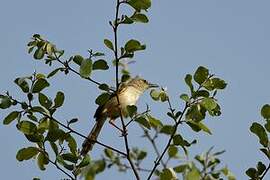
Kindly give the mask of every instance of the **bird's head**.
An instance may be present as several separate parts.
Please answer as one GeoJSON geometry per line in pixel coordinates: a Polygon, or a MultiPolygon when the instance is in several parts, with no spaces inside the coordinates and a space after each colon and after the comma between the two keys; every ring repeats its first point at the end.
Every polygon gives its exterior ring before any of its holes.
{"type": "Polygon", "coordinates": [[[136,77],[130,80],[129,79],[128,85],[132,86],[143,92],[148,89],[153,88],[160,87],[156,84],[153,84],[144,79],[139,77],[140,76],[136,76],[136,77]]]}

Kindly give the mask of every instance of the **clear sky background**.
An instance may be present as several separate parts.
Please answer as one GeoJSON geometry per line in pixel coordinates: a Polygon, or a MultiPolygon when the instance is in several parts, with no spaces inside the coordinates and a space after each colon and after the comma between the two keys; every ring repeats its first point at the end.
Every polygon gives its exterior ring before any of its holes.
{"type": "MultiPolygon", "coordinates": [[[[180,107],[179,94],[189,91],[183,81],[185,74],[194,72],[199,65],[207,66],[213,74],[214,73],[228,82],[227,89],[217,95],[222,108],[222,116],[213,119],[208,117],[205,122],[212,129],[213,135],[211,136],[201,133],[195,134],[185,126],[184,135],[187,139],[200,138],[199,143],[191,148],[191,157],[206,150],[214,145],[216,150],[227,150],[221,158],[239,179],[247,179],[244,172],[248,167],[255,166],[258,160],[267,161],[258,150],[259,146],[257,138],[248,131],[252,121],[262,122],[259,112],[262,105],[270,102],[269,95],[270,84],[269,79],[270,36],[269,11],[270,2],[266,0],[255,1],[251,0],[203,0],[186,1],[172,0],[154,1],[152,7],[149,11],[150,23],[134,25],[120,28],[120,43],[130,38],[136,38],[147,44],[147,50],[136,54],[135,58],[136,62],[129,67],[134,75],[138,74],[151,81],[167,87],[175,107],[180,107]]],[[[103,43],[103,38],[112,38],[112,32],[107,21],[113,18],[114,6],[114,1],[100,0],[57,1],[53,0],[40,1],[34,0],[21,1],[17,0],[1,0],[0,13],[0,51],[1,55],[0,78],[0,92],[8,90],[16,97],[23,99],[19,90],[13,82],[16,77],[28,75],[35,71],[47,73],[53,70],[40,61],[35,61],[27,52],[26,45],[33,33],[39,33],[54,43],[61,49],[65,49],[66,57],[76,54],[87,56],[87,49],[91,48],[105,52],[109,63],[112,57],[109,51],[105,50],[103,43]]],[[[56,116],[64,122],[73,117],[78,117],[81,121],[74,127],[86,135],[93,124],[92,116],[95,110],[94,98],[99,94],[95,85],[82,80],[74,75],[59,75],[51,80],[51,87],[46,92],[53,97],[57,91],[62,89],[66,94],[66,104],[56,116]]],[[[23,136],[16,130],[15,123],[8,127],[0,124],[0,137],[1,141],[0,158],[1,179],[30,179],[35,176],[44,179],[60,179],[65,177],[50,165],[47,171],[41,172],[34,161],[18,163],[15,157],[17,150],[28,145],[23,136]]],[[[154,114],[165,122],[169,120],[163,115],[167,112],[167,107],[151,101],[147,92],[140,100],[140,110],[144,109],[144,104],[149,101],[154,114]]],[[[106,124],[101,140],[119,147],[123,147],[122,139],[106,124]]],[[[132,145],[139,145],[150,151],[151,146],[146,142],[138,144],[142,131],[135,125],[129,129],[129,137],[132,145]]],[[[120,175],[113,169],[96,178],[125,179],[132,179],[129,173],[120,175]]],[[[113,83],[114,71],[112,70],[103,75],[97,72],[94,76],[97,80],[113,83]]],[[[151,167],[154,159],[149,158],[146,163],[146,167],[151,167]]],[[[1,111],[0,116],[1,121],[7,115],[8,111],[1,111]]],[[[103,149],[97,146],[94,154],[103,149]]],[[[166,139],[159,144],[163,147],[166,139]]],[[[79,145],[83,141],[78,137],[79,145]]],[[[266,179],[270,178],[269,172],[266,179]]]]}

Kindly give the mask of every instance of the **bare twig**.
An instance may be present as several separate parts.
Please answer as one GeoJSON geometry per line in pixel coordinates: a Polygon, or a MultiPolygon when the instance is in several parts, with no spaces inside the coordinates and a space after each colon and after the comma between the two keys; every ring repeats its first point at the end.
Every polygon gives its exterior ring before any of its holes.
{"type": "Polygon", "coordinates": [[[260,178],[260,180],[264,180],[263,179],[267,173],[270,169],[270,162],[268,166],[266,169],[263,174],[260,178]]]}

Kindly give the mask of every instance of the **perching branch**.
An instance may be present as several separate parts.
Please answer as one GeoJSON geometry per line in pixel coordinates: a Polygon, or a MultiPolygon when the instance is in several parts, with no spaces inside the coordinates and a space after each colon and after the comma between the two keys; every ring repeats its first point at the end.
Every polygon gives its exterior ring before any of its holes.
{"type": "Polygon", "coordinates": [[[119,60],[120,60],[118,56],[118,30],[117,32],[119,24],[118,22],[119,16],[120,3],[121,4],[120,0],[117,0],[116,3],[116,7],[114,23],[111,23],[113,29],[114,35],[114,55],[116,63],[115,73],[116,79],[116,95],[118,103],[118,107],[121,121],[123,133],[124,140],[126,151],[127,157],[126,155],[128,162],[129,160],[130,165],[137,180],[141,179],[140,178],[135,166],[130,156],[130,150],[127,135],[127,131],[126,126],[124,122],[123,116],[121,111],[119,98],[118,94],[119,86],[119,60]]]}

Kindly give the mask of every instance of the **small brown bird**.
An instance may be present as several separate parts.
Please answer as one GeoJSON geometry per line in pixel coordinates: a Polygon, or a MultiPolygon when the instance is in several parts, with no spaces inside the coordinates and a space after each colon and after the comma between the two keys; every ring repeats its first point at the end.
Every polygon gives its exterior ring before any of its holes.
{"type": "Polygon", "coordinates": [[[145,91],[150,88],[158,87],[157,85],[149,83],[149,82],[136,76],[135,78],[131,79],[124,83],[120,85],[118,92],[117,92],[119,100],[119,106],[118,103],[116,94],[113,94],[107,102],[103,105],[98,107],[95,113],[94,117],[96,120],[96,122],[94,126],[90,132],[87,139],[83,142],[82,146],[81,155],[85,156],[89,151],[91,151],[106,120],[108,117],[109,119],[110,124],[111,124],[119,129],[114,123],[114,120],[120,116],[119,109],[120,106],[121,112],[123,117],[127,117],[128,113],[127,112],[127,106],[136,104],[139,98],[144,92],[145,91]]]}

